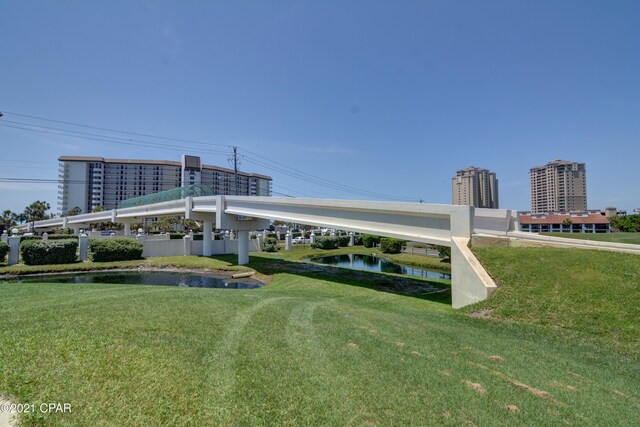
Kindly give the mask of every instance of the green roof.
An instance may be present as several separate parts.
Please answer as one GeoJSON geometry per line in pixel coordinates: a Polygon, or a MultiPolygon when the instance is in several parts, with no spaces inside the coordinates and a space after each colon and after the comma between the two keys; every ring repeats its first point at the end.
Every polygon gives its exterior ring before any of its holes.
{"type": "Polygon", "coordinates": [[[214,191],[210,186],[203,184],[194,184],[188,186],[180,187],[156,193],[149,194],[121,201],[118,207],[121,208],[126,208],[151,204],[175,200],[183,199],[190,196],[196,197],[201,196],[210,196],[214,195],[214,191]]]}

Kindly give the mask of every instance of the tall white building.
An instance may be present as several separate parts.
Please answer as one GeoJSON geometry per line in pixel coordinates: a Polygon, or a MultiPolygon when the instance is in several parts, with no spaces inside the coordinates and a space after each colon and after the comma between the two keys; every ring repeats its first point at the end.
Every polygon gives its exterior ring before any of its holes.
{"type": "Polygon", "coordinates": [[[495,173],[485,169],[471,166],[469,168],[458,170],[452,180],[452,203],[456,205],[467,205],[482,208],[499,208],[498,180],[495,173]]]}
{"type": "Polygon", "coordinates": [[[79,207],[82,213],[87,213],[99,206],[109,209],[117,208],[120,202],[127,199],[193,184],[205,184],[210,186],[217,195],[271,196],[272,177],[253,173],[238,172],[237,177],[233,170],[215,166],[201,164],[200,157],[183,155],[181,161],[113,159],[107,159],[100,157],[64,156],[60,157],[59,177],[62,182],[58,187],[58,208],[61,215],[75,207],[79,207]]]}
{"type": "Polygon", "coordinates": [[[563,160],[554,160],[542,166],[530,168],[531,202],[531,213],[556,212],[565,212],[578,211],[583,212],[587,210],[586,178],[586,168],[585,163],[580,163],[563,160]]]}

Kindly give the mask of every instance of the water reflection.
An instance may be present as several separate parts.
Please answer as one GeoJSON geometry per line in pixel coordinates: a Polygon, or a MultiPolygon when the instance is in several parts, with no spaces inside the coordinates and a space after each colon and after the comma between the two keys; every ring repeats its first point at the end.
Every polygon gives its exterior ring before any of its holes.
{"type": "Polygon", "coordinates": [[[433,279],[440,279],[451,280],[451,274],[403,265],[392,262],[375,256],[359,254],[344,254],[342,255],[335,255],[310,258],[309,260],[314,262],[336,266],[366,271],[400,274],[422,277],[433,279]]]}
{"type": "Polygon", "coordinates": [[[46,275],[34,277],[23,277],[6,281],[4,282],[37,283],[100,283],[117,284],[174,286],[206,288],[245,289],[262,287],[264,284],[256,280],[251,279],[240,281],[193,273],[167,272],[152,271],[140,272],[115,272],[81,273],[58,275],[46,275]]]}

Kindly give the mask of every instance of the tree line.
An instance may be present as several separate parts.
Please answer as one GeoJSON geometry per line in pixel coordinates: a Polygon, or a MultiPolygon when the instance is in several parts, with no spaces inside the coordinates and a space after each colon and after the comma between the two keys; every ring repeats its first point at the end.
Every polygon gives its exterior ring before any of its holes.
{"type": "Polygon", "coordinates": [[[22,212],[18,213],[8,210],[3,211],[0,221],[0,233],[5,230],[9,230],[13,227],[19,224],[28,223],[48,219],[55,217],[55,214],[48,214],[47,212],[50,208],[50,203],[43,201],[35,201],[26,207],[22,212]]]}
{"type": "Polygon", "coordinates": [[[610,218],[609,217],[611,228],[624,232],[640,232],[640,214],[633,214],[635,215],[619,216],[614,216],[610,218]]]}

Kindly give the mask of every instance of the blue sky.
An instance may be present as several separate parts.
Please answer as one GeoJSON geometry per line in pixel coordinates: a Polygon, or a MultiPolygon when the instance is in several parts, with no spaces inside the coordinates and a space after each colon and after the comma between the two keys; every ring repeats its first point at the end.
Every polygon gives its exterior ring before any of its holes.
{"type": "MultiPolygon", "coordinates": [[[[475,165],[495,171],[500,182],[501,208],[530,209],[529,169],[557,158],[586,162],[589,209],[613,206],[629,210],[640,206],[638,167],[640,143],[640,1],[262,1],[125,1],[58,1],[4,2],[0,15],[0,112],[0,177],[57,178],[57,156],[70,155],[178,160],[181,153],[200,155],[207,164],[227,165],[228,146],[236,145],[244,156],[240,169],[274,176],[274,191],[295,196],[360,199],[376,197],[341,191],[340,184],[414,201],[451,204],[451,179],[457,169],[475,165]],[[151,148],[18,129],[9,121],[76,130],[170,145],[151,148]],[[204,145],[131,136],[22,117],[13,113],[99,127],[222,145],[204,145]],[[337,183],[327,188],[286,174],[271,160],[337,183]]],[[[0,208],[21,211],[31,200],[42,199],[56,206],[57,184],[0,183],[0,208]]]]}

